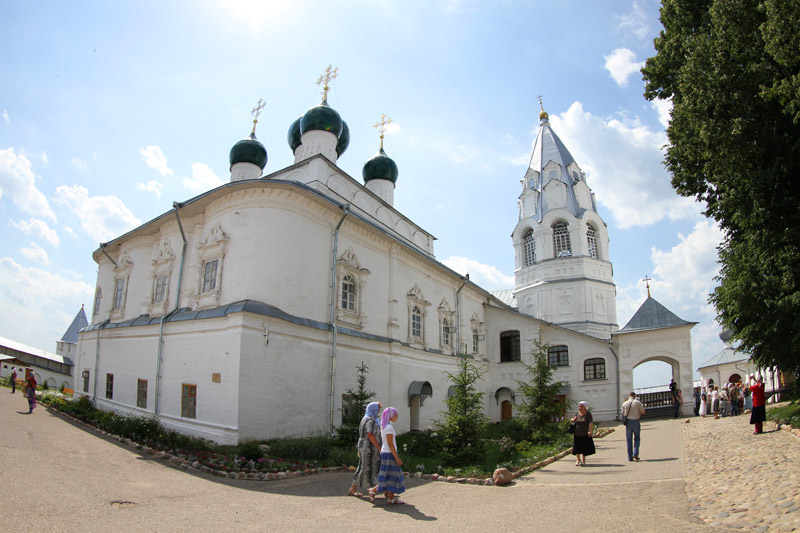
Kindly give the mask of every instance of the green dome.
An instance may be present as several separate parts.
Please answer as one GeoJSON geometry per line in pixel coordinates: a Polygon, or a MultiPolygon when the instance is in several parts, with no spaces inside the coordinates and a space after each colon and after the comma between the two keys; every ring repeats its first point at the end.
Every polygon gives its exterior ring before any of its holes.
{"type": "Polygon", "coordinates": [[[398,168],[394,161],[388,157],[381,147],[378,153],[366,162],[361,173],[366,183],[374,179],[382,179],[391,181],[392,183],[396,183],[399,173],[398,168]]]}
{"type": "Polygon", "coordinates": [[[342,121],[342,131],[337,144],[336,148],[337,156],[341,156],[345,152],[349,145],[350,139],[350,134],[349,129],[346,122],[342,121]]]}
{"type": "Polygon", "coordinates": [[[255,134],[251,133],[249,137],[238,142],[232,148],[229,155],[229,160],[231,168],[235,164],[244,162],[254,164],[263,170],[267,162],[267,152],[265,148],[256,138],[255,134]]]}
{"type": "Polygon", "coordinates": [[[339,139],[343,128],[343,122],[339,114],[334,109],[330,107],[324,101],[319,105],[311,108],[304,114],[300,121],[300,129],[301,135],[309,131],[316,130],[327,131],[332,133],[339,139]]]}
{"type": "Polygon", "coordinates": [[[289,129],[288,134],[288,142],[291,149],[294,154],[295,150],[302,144],[301,139],[300,124],[302,117],[300,117],[293,122],[289,129]]]}

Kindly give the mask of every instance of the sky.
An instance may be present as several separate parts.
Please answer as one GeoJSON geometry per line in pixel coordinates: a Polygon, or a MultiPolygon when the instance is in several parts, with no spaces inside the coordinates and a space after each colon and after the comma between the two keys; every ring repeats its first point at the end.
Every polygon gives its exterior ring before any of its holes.
{"type": "MultiPolygon", "coordinates": [[[[518,220],[517,202],[539,124],[540,96],[554,130],[584,171],[608,230],[617,294],[618,323],[621,329],[647,297],[645,275],[653,297],[684,320],[698,322],[691,333],[695,369],[723,349],[713,307],[706,301],[719,271],[716,251],[723,234],[695,200],[676,195],[663,162],[670,103],[645,101],[640,69],[654,52],[653,41],[662,27],[658,19],[659,2],[651,0],[352,0],[340,2],[308,0],[38,1],[9,0],[0,9],[0,335],[51,352],[82,305],[91,310],[97,271],[91,254],[99,245],[168,211],[172,205],[229,181],[229,149],[251,131],[251,110],[262,97],[266,103],[255,132],[268,151],[267,175],[294,163],[286,138],[290,124],[321,99],[316,81],[330,63],[339,68],[327,99],[349,125],[352,141],[337,165],[359,181],[363,164],[378,151],[379,137],[374,125],[384,113],[391,117],[384,148],[399,166],[394,207],[434,235],[437,259],[488,290],[514,288],[514,251],[510,235],[518,220]]],[[[636,388],[668,384],[672,372],[665,363],[644,363],[633,372],[636,388]]]]}

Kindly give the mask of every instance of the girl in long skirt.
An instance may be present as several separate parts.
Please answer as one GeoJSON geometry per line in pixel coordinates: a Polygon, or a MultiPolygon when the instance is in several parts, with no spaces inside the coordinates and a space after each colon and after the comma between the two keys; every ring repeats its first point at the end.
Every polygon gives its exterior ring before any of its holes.
{"type": "Polygon", "coordinates": [[[380,458],[381,464],[378,479],[377,492],[383,492],[390,504],[405,504],[397,495],[405,492],[404,477],[402,469],[403,462],[398,455],[396,447],[396,432],[393,424],[398,418],[397,409],[388,406],[381,415],[381,427],[382,445],[380,458]]]}
{"type": "Polygon", "coordinates": [[[37,406],[36,396],[36,392],[37,382],[32,372],[29,377],[26,381],[26,386],[25,395],[28,401],[29,405],[29,414],[33,413],[33,409],[37,406]]]}

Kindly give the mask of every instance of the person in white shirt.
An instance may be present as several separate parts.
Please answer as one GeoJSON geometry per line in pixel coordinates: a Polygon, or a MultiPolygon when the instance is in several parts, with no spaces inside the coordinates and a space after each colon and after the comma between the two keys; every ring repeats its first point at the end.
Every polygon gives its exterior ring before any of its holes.
{"type": "Polygon", "coordinates": [[[636,397],[636,392],[631,392],[627,401],[622,404],[622,415],[627,418],[626,427],[627,454],[629,461],[639,461],[641,424],[640,420],[642,415],[646,413],[643,405],[636,397]]]}
{"type": "MultiPolygon", "coordinates": [[[[399,457],[396,447],[396,432],[393,424],[398,418],[397,409],[388,406],[381,414],[381,428],[382,444],[380,458],[381,464],[378,477],[378,484],[375,492],[383,492],[390,504],[405,504],[397,495],[405,492],[404,475],[402,468],[403,462],[399,457]]],[[[370,494],[370,501],[374,501],[372,494],[370,494]]]]}

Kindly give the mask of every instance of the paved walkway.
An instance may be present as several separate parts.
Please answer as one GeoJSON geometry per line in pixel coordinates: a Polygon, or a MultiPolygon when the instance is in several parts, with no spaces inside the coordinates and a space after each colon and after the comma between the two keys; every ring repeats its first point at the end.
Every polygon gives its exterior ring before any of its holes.
{"type": "Polygon", "coordinates": [[[640,463],[627,463],[621,430],[597,442],[599,453],[589,458],[590,467],[577,468],[569,456],[506,487],[486,487],[409,479],[404,506],[389,506],[382,499],[372,506],[368,501],[345,496],[352,474],[330,473],[272,482],[229,480],[175,468],[154,457],[119,444],[53,414],[41,406],[28,416],[24,398],[0,387],[0,472],[2,529],[26,531],[299,531],[320,530],[331,531],[424,530],[447,531],[593,531],[626,532],[661,531],[705,531],[714,529],[692,514],[683,473],[680,422],[675,420],[645,423],[640,463]]]}

